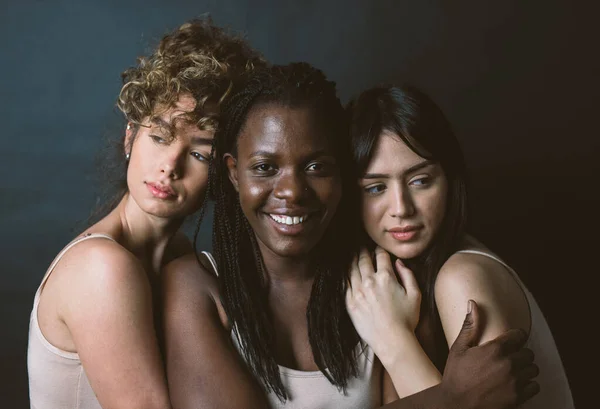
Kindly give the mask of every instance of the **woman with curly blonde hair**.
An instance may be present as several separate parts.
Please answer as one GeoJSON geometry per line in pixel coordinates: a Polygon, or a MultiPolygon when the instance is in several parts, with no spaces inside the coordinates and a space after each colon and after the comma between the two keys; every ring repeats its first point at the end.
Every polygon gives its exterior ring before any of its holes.
{"type": "Polygon", "coordinates": [[[29,330],[28,363],[31,408],[145,408],[171,408],[154,320],[157,310],[153,294],[156,280],[163,266],[189,249],[190,245],[179,229],[185,217],[195,212],[203,202],[207,188],[208,164],[212,156],[212,138],[219,121],[219,106],[227,96],[236,79],[264,61],[244,41],[214,26],[210,20],[204,19],[189,22],[165,36],[151,55],[139,58],[137,66],[123,72],[123,84],[117,104],[127,121],[121,148],[126,179],[117,204],[107,215],[80,234],[61,251],[49,267],[35,296],[29,330]]]}

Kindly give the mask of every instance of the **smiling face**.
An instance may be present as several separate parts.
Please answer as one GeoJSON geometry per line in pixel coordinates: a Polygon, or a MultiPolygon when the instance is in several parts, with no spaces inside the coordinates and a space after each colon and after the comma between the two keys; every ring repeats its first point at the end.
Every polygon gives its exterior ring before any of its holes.
{"type": "Polygon", "coordinates": [[[446,177],[440,165],[421,157],[411,150],[397,135],[384,131],[378,139],[374,153],[364,175],[359,181],[362,199],[362,218],[365,230],[374,242],[400,259],[409,259],[418,256],[426,250],[433,240],[439,229],[445,214],[448,186],[446,177]]]}
{"type": "MultiPolygon", "coordinates": [[[[175,218],[182,218],[192,213],[199,208],[207,186],[208,168],[213,132],[200,130],[196,125],[185,121],[185,115],[194,109],[196,102],[191,96],[183,95],[174,107],[167,110],[155,118],[146,118],[138,128],[131,149],[127,175],[127,183],[130,195],[138,206],[147,213],[158,217],[175,218]]],[[[127,130],[127,138],[133,138],[133,131],[127,130]]]]}
{"type": "Polygon", "coordinates": [[[313,249],[322,237],[335,212],[341,197],[341,185],[339,171],[330,137],[318,125],[309,109],[303,108],[292,108],[275,104],[261,104],[250,111],[238,138],[237,157],[226,155],[231,180],[239,194],[241,208],[255,233],[262,252],[284,257],[296,257],[305,255],[313,249]]]}

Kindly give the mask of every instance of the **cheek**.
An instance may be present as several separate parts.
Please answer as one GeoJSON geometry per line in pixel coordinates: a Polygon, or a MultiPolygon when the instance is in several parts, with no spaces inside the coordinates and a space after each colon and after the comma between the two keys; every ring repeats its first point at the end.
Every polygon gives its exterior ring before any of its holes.
{"type": "Polygon", "coordinates": [[[446,210],[446,202],[447,190],[445,185],[431,192],[424,204],[424,212],[433,232],[436,233],[443,220],[446,210]]]}
{"type": "Polygon", "coordinates": [[[206,169],[201,169],[203,170],[194,171],[195,173],[193,178],[188,184],[188,195],[195,198],[202,197],[207,187],[208,183],[208,174],[206,169]]]}
{"type": "Polygon", "coordinates": [[[361,213],[363,225],[368,234],[372,236],[375,231],[378,231],[381,226],[379,226],[381,218],[380,215],[384,207],[383,200],[377,200],[374,198],[363,195],[361,199],[361,213]]]}
{"type": "Polygon", "coordinates": [[[342,195],[341,181],[337,178],[324,178],[316,181],[312,183],[312,188],[316,193],[322,203],[326,204],[326,207],[335,209],[340,202],[342,195]]]}
{"type": "Polygon", "coordinates": [[[269,194],[270,188],[268,183],[257,183],[254,181],[244,178],[238,179],[239,196],[240,204],[244,213],[248,218],[254,211],[263,206],[269,194]]]}

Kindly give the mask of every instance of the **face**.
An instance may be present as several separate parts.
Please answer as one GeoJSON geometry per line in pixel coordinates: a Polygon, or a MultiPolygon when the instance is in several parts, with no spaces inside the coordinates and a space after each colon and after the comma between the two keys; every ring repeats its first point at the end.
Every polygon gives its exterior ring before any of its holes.
{"type": "Polygon", "coordinates": [[[287,257],[305,256],[314,248],[322,237],[336,209],[341,197],[341,185],[339,171],[330,138],[316,125],[310,110],[269,104],[256,107],[249,113],[238,139],[237,158],[226,154],[231,181],[238,192],[241,207],[255,233],[264,256],[273,255],[287,257]]]}
{"type": "Polygon", "coordinates": [[[408,259],[418,256],[429,246],[436,234],[444,218],[448,186],[446,177],[440,165],[421,157],[411,150],[397,135],[384,131],[377,142],[373,156],[364,176],[359,181],[362,199],[362,218],[365,230],[375,243],[399,258],[408,259]]]}
{"type": "MultiPolygon", "coordinates": [[[[196,102],[191,96],[183,95],[174,107],[167,110],[154,119],[146,118],[138,128],[131,150],[127,173],[127,182],[130,195],[142,210],[155,216],[167,218],[182,218],[192,213],[199,208],[207,185],[208,169],[213,132],[200,130],[196,125],[185,121],[183,116],[194,109],[196,102]]],[[[127,130],[127,138],[133,138],[133,130],[127,130]]]]}

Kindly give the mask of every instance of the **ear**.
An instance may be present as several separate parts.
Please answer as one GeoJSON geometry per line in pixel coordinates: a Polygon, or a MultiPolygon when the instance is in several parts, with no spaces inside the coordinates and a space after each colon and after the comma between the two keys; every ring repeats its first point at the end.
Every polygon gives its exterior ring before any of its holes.
{"type": "Polygon", "coordinates": [[[226,153],[223,157],[226,164],[228,170],[228,174],[229,178],[235,189],[235,190],[239,192],[237,172],[237,160],[230,153],[226,153]]]}
{"type": "Polygon", "coordinates": [[[125,155],[130,154],[134,137],[136,133],[137,128],[136,127],[133,123],[129,122],[128,121],[125,132],[124,145],[124,150],[125,155]]]}

